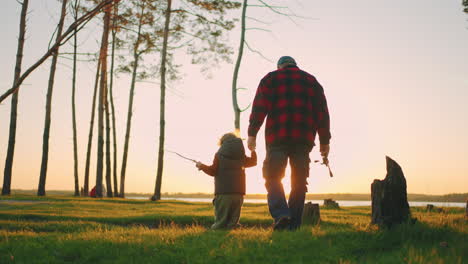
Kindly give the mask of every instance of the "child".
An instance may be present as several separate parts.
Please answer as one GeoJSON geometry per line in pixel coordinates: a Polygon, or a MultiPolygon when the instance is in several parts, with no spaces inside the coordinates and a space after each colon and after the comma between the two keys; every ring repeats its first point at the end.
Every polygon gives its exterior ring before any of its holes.
{"type": "Polygon", "coordinates": [[[238,224],[245,191],[245,173],[244,168],[257,165],[257,158],[255,150],[251,152],[251,157],[246,157],[244,147],[241,139],[237,137],[234,133],[227,133],[220,138],[219,143],[220,147],[214,157],[213,163],[210,167],[197,161],[196,167],[211,176],[214,176],[215,182],[215,197],[213,201],[215,212],[215,222],[210,229],[230,229],[235,228],[238,224]]]}

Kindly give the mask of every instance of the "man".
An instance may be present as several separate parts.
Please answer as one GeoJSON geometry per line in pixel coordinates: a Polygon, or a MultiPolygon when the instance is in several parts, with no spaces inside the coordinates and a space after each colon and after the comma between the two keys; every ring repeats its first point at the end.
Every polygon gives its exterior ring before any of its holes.
{"type": "Polygon", "coordinates": [[[329,116],[327,104],[323,89],[314,76],[298,68],[295,60],[288,56],[282,56],[277,63],[277,70],[269,73],[260,81],[253,104],[249,121],[248,136],[248,148],[254,151],[256,147],[256,136],[266,117],[265,129],[266,157],[263,166],[263,175],[268,195],[268,204],[270,213],[274,219],[274,230],[280,230],[287,229],[294,230],[300,227],[305,197],[307,190],[307,179],[309,175],[310,152],[313,148],[316,135],[318,133],[320,144],[320,150],[324,163],[328,164],[329,142],[331,137],[329,116]],[[291,192],[287,203],[281,181],[284,175],[288,159],[291,167],[291,192]]]}

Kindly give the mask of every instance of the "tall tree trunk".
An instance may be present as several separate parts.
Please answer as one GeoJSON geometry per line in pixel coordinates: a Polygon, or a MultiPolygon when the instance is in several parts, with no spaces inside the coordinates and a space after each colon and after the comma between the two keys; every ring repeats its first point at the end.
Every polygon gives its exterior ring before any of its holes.
{"type": "Polygon", "coordinates": [[[160,132],[159,139],[158,162],[155,189],[154,194],[152,200],[156,201],[161,199],[161,194],[162,176],[163,170],[164,150],[165,128],[165,100],[166,78],[166,68],[167,46],[168,38],[170,21],[171,15],[171,6],[172,0],[167,0],[167,8],[165,16],[166,21],[165,22],[163,45],[161,57],[161,63],[160,72],[161,76],[160,91],[160,132]]]}
{"type": "Polygon", "coordinates": [[[239,49],[238,55],[234,70],[232,85],[232,100],[234,112],[235,119],[234,123],[236,131],[240,131],[240,115],[241,111],[238,104],[237,93],[238,89],[237,85],[238,75],[243,54],[245,39],[245,30],[246,26],[245,25],[247,4],[247,0],[244,0],[243,4],[241,22],[241,33],[239,49]]]}
{"type": "Polygon", "coordinates": [[[89,194],[89,179],[90,163],[92,146],[93,138],[94,122],[95,116],[96,100],[99,81],[99,72],[100,74],[101,62],[99,58],[98,61],[95,79],[94,89],[92,103],[91,115],[90,122],[90,127],[88,137],[87,151],[85,167],[84,186],[84,196],[88,196],[89,194]]]}
{"type": "Polygon", "coordinates": [[[132,116],[133,107],[134,93],[136,78],[139,56],[135,54],[135,58],[132,76],[131,86],[129,98],[129,102],[127,116],[127,120],[125,137],[122,163],[121,168],[120,191],[120,197],[125,197],[125,184],[126,168],[128,156],[128,152],[130,136],[132,116]]]}
{"type": "Polygon", "coordinates": [[[117,171],[117,146],[116,127],[115,110],[113,96],[113,83],[114,71],[115,51],[116,33],[116,22],[118,14],[118,1],[114,6],[114,11],[112,27],[111,32],[112,37],[111,56],[110,80],[110,85],[109,89],[110,95],[110,100],[112,120],[113,145],[113,168],[112,173],[113,171],[114,189],[114,195],[115,197],[119,196],[118,190],[117,171]]]}
{"type": "MultiPolygon", "coordinates": [[[[105,96],[105,109],[106,129],[106,144],[105,142],[106,148],[106,179],[107,197],[111,198],[112,197],[113,197],[112,185],[111,176],[111,166],[110,145],[110,121],[108,103],[107,96],[105,96]]],[[[106,95],[107,93],[107,87],[106,89],[106,95]]]]}
{"type": "MultiPolygon", "coordinates": [[[[18,102],[18,91],[12,95],[11,111],[10,118],[9,137],[7,153],[5,164],[4,173],[3,185],[2,190],[2,195],[10,195],[11,191],[11,187],[12,169],[13,165],[16,135],[17,112],[18,102]]],[[[14,75],[14,87],[20,78],[24,44],[25,39],[26,25],[26,18],[29,0],[23,0],[20,19],[19,34],[14,75]]]]}
{"type": "Polygon", "coordinates": [[[132,116],[134,96],[134,92],[135,88],[138,66],[140,56],[138,52],[141,35],[142,22],[144,7],[142,7],[141,14],[139,22],[136,41],[134,45],[134,50],[133,54],[134,60],[132,72],[132,77],[129,98],[129,102],[128,107],[126,128],[125,139],[124,143],[123,156],[121,168],[121,178],[120,197],[125,197],[125,184],[126,168],[128,156],[128,152],[130,136],[132,116]]]}
{"type": "MultiPolygon", "coordinates": [[[[52,56],[52,60],[49,79],[47,95],[46,106],[45,126],[43,136],[43,145],[42,160],[41,165],[40,176],[37,195],[40,196],[45,196],[45,188],[48,162],[49,144],[51,118],[52,98],[56,66],[58,58],[59,50],[59,45],[57,48],[52,56]]],[[[62,9],[57,31],[56,42],[59,44],[62,33],[64,21],[66,13],[66,8],[67,0],[62,0],[62,9]]]]}
{"type": "Polygon", "coordinates": [[[107,73],[107,63],[108,41],[109,33],[110,17],[111,7],[107,6],[106,5],[104,15],[104,25],[101,46],[100,52],[101,68],[101,74],[99,94],[98,113],[98,137],[97,154],[96,177],[96,197],[103,197],[102,191],[103,181],[103,158],[104,150],[103,152],[104,142],[104,113],[106,93],[107,73]]]}
{"type": "MultiPolygon", "coordinates": [[[[73,140],[74,162],[74,185],[75,191],[74,196],[80,196],[79,184],[78,173],[78,150],[77,136],[76,113],[76,105],[75,101],[76,89],[76,82],[77,60],[77,29],[75,29],[74,35],[73,48],[74,52],[73,53],[73,66],[72,89],[72,118],[73,140]]],[[[75,23],[78,18],[78,12],[79,0],[75,0],[73,8],[75,23]]]]}

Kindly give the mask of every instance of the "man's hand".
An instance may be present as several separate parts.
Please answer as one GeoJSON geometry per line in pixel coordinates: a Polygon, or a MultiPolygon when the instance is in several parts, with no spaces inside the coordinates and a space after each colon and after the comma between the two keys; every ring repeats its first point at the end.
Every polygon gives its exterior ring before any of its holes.
{"type": "Polygon", "coordinates": [[[201,169],[202,163],[198,161],[196,164],[196,166],[200,171],[201,169]]]}
{"type": "Polygon", "coordinates": [[[250,136],[248,138],[247,145],[249,150],[251,151],[255,151],[256,147],[256,137],[250,136]]]}
{"type": "Polygon", "coordinates": [[[322,163],[328,166],[329,162],[328,158],[329,152],[330,149],[329,144],[323,145],[322,143],[320,146],[320,150],[322,158],[322,163]]]}
{"type": "Polygon", "coordinates": [[[325,144],[320,144],[320,152],[322,157],[327,158],[328,158],[329,153],[330,149],[330,148],[329,144],[323,145],[325,144]]]}

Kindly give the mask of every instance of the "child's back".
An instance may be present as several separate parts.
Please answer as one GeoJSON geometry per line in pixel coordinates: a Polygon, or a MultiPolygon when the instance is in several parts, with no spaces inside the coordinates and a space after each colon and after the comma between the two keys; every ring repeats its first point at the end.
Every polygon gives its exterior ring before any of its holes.
{"type": "Polygon", "coordinates": [[[220,147],[214,158],[212,166],[208,166],[201,163],[197,163],[197,167],[209,175],[214,176],[215,180],[215,197],[213,201],[215,208],[215,222],[211,229],[226,228],[232,228],[236,226],[239,220],[241,207],[243,203],[243,197],[246,188],[245,179],[245,172],[244,168],[256,165],[257,161],[256,153],[252,152],[251,157],[246,157],[244,147],[241,139],[231,133],[227,133],[220,140],[220,147]]]}
{"type": "Polygon", "coordinates": [[[247,159],[246,159],[244,147],[241,139],[236,137],[227,139],[223,142],[217,153],[219,164],[217,172],[215,176],[215,194],[223,194],[232,193],[245,194],[245,173],[244,168],[251,164],[245,164],[247,159]]]}

